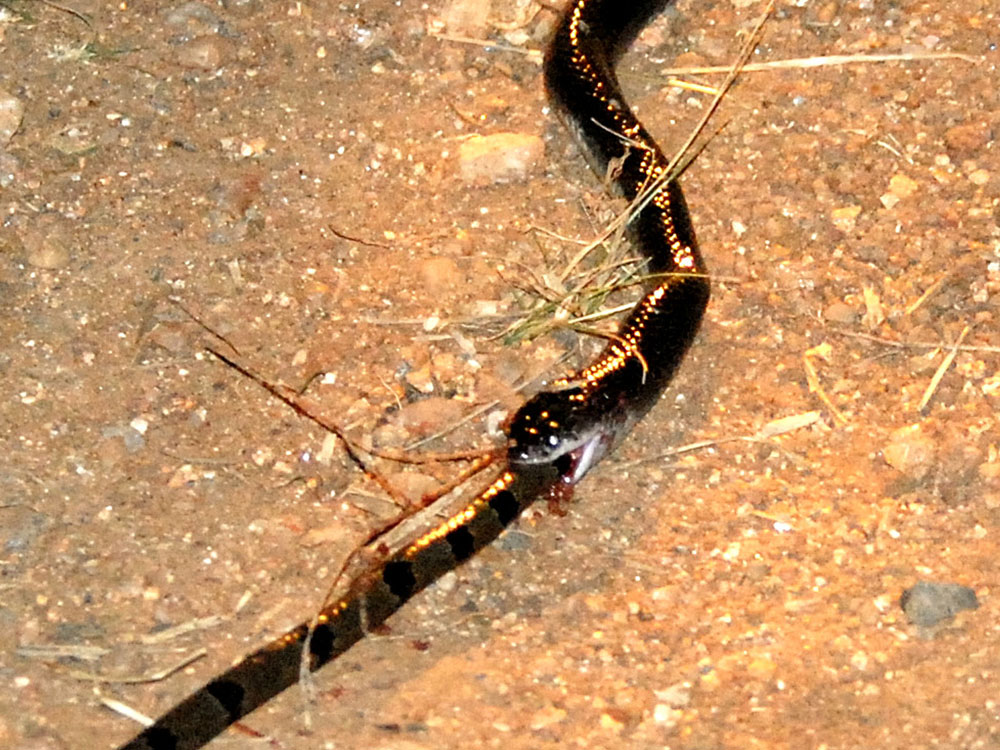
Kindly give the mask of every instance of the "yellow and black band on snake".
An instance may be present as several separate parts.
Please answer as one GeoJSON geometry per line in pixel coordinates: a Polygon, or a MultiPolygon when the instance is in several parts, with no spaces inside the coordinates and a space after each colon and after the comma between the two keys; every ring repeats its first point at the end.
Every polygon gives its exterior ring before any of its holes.
{"type": "MultiPolygon", "coordinates": [[[[671,180],[628,221],[627,236],[646,261],[651,284],[621,327],[616,338],[590,366],[531,398],[511,419],[506,467],[495,481],[456,514],[385,561],[379,569],[353,583],[347,596],[324,609],[310,637],[308,621],[249,655],[168,711],[119,750],[195,750],[299,680],[306,645],[309,669],[316,670],[342,654],[401,607],[409,598],[489,544],[535,500],[574,485],[605,455],[614,448],[657,401],[695,336],[708,300],[709,284],[679,184],[671,180]]],[[[573,0],[546,54],[544,73],[550,98],[581,144],[593,169],[603,178],[610,164],[615,164],[613,188],[629,202],[664,173],[668,161],[625,102],[613,67],[649,20],[664,8],[670,0],[573,0]]]]}

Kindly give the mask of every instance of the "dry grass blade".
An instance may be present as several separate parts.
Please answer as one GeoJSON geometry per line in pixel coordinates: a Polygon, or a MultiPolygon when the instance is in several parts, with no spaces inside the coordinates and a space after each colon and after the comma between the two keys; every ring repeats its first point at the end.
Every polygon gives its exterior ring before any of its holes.
{"type": "Polygon", "coordinates": [[[826,330],[842,336],[871,342],[883,346],[900,349],[907,349],[930,350],[947,348],[953,348],[957,351],[964,352],[993,353],[1000,353],[1000,346],[957,344],[951,347],[942,342],[924,341],[899,341],[869,334],[839,329],[830,327],[826,330]]]}
{"type": "Polygon", "coordinates": [[[773,10],[775,0],[769,0],[760,18],[748,36],[740,51],[736,61],[729,68],[726,78],[696,127],[691,132],[688,138],[668,164],[662,175],[648,187],[644,194],[638,196],[628,215],[628,219],[645,208],[648,204],[665,185],[680,176],[697,154],[692,152],[694,144],[704,131],[709,121],[740,74],[746,68],[749,59],[757,45],[762,34],[763,27],[773,10]]]}
{"type": "MultiPolygon", "coordinates": [[[[891,62],[909,62],[941,60],[958,60],[974,64],[983,63],[983,57],[952,52],[918,52],[913,53],[864,54],[817,56],[746,64],[741,71],[746,73],[788,69],[803,69],[830,66],[841,66],[851,64],[867,64],[891,62]]],[[[725,73],[730,71],[730,66],[705,66],[701,67],[668,68],[661,71],[664,75],[688,75],[725,73]]]]}
{"type": "Polygon", "coordinates": [[[967,324],[963,329],[956,342],[951,348],[935,372],[918,406],[918,411],[923,413],[937,389],[946,372],[950,368],[956,357],[960,346],[971,329],[967,324]]]}
{"type": "Polygon", "coordinates": [[[463,44],[501,51],[524,56],[538,63],[542,62],[543,54],[540,50],[523,48],[490,40],[477,39],[459,35],[432,31],[429,36],[440,40],[458,44],[463,44]]]}
{"type": "Polygon", "coordinates": [[[830,412],[836,425],[841,426],[848,424],[848,420],[833,402],[820,382],[818,370],[813,361],[817,359],[828,361],[833,349],[829,343],[824,342],[804,352],[803,358],[803,369],[805,370],[809,391],[816,394],[830,412]]]}
{"type": "Polygon", "coordinates": [[[69,658],[84,661],[96,661],[109,653],[107,648],[77,644],[38,644],[36,645],[22,645],[15,650],[19,657],[52,660],[69,658]]]}
{"type": "Polygon", "coordinates": [[[98,698],[101,704],[110,710],[145,727],[153,726],[154,719],[136,710],[122,702],[108,697],[98,693],[98,698]]]}
{"type": "Polygon", "coordinates": [[[774,8],[771,0],[741,49],[735,62],[727,68],[728,76],[715,92],[714,98],[699,122],[656,180],[652,181],[629,206],[612,221],[592,240],[579,249],[558,274],[560,282],[564,284],[583,260],[597,248],[610,243],[607,260],[593,270],[578,276],[579,280],[561,294],[558,302],[553,302],[550,294],[538,295],[549,298],[537,304],[521,318],[508,326],[503,335],[506,342],[511,343],[536,336],[553,328],[567,326],[577,328],[579,323],[613,315],[623,308],[607,311],[602,308],[609,295],[622,287],[649,280],[638,271],[643,261],[638,259],[632,264],[615,255],[617,248],[625,243],[615,241],[621,237],[628,222],[646,207],[665,186],[679,177],[700,151],[693,146],[704,132],[708,123],[751,56],[760,38],[763,26],[774,8]]]}
{"type": "Polygon", "coordinates": [[[692,452],[736,442],[770,445],[779,449],[780,447],[773,439],[823,422],[819,411],[809,411],[772,420],[751,435],[729,436],[718,438],[701,440],[675,447],[651,456],[618,463],[620,469],[661,460],[692,452]]]}

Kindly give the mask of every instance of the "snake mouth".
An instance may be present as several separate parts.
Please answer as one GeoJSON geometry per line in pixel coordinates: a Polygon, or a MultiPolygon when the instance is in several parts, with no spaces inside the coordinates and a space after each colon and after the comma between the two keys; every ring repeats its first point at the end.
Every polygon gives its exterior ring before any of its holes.
{"type": "Polygon", "coordinates": [[[611,434],[600,431],[585,440],[567,454],[571,460],[567,471],[561,473],[562,481],[568,484],[574,485],[582,479],[610,450],[613,442],[611,434]]]}
{"type": "Polygon", "coordinates": [[[610,451],[614,443],[614,432],[597,429],[586,436],[570,441],[563,440],[558,451],[536,451],[524,449],[512,451],[508,457],[508,462],[512,468],[524,470],[543,465],[556,466],[561,482],[574,486],[610,451]]]}

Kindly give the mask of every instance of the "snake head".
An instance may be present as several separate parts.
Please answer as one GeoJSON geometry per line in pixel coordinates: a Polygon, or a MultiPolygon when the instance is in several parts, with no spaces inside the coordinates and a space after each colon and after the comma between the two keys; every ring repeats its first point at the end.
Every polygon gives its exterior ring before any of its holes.
{"type": "Polygon", "coordinates": [[[597,402],[595,395],[577,387],[538,393],[523,405],[512,418],[508,432],[508,462],[511,467],[525,469],[542,464],[555,465],[564,483],[575,484],[611,449],[617,431],[597,402]]]}

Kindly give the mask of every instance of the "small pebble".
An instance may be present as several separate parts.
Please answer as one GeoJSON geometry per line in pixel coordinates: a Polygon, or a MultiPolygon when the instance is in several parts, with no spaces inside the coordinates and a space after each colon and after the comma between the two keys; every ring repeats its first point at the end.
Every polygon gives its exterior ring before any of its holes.
{"type": "Polygon", "coordinates": [[[777,669],[777,665],[773,660],[766,656],[758,656],[750,661],[747,667],[747,673],[751,678],[763,680],[768,680],[772,678],[777,669]]]}
{"type": "Polygon", "coordinates": [[[858,311],[850,305],[839,301],[831,304],[823,311],[823,317],[826,321],[843,325],[849,325],[855,323],[859,316],[858,311]]]}
{"type": "Polygon", "coordinates": [[[183,323],[169,322],[157,324],[147,336],[149,343],[175,355],[190,349],[191,345],[187,328],[183,323]]]}
{"type": "Polygon", "coordinates": [[[910,622],[921,627],[930,627],[951,619],[960,611],[977,609],[979,604],[975,591],[968,587],[953,583],[938,583],[921,581],[902,593],[900,604],[910,622]]]}
{"type": "Polygon", "coordinates": [[[900,197],[888,192],[880,196],[880,201],[886,209],[891,209],[900,202],[900,197]]]}
{"type": "Polygon", "coordinates": [[[559,723],[565,720],[568,716],[568,712],[564,708],[553,706],[546,706],[539,709],[530,719],[529,725],[532,730],[538,731],[559,723]]]}
{"type": "Polygon", "coordinates": [[[690,684],[684,682],[680,682],[663,689],[654,691],[657,699],[671,708],[680,708],[688,706],[691,701],[691,688],[690,684]]]}
{"type": "Polygon", "coordinates": [[[540,163],[544,155],[544,145],[542,139],[535,135],[508,132],[485,136],[475,136],[463,142],[459,149],[459,174],[468,183],[477,185],[522,180],[540,163]]]}
{"type": "Polygon", "coordinates": [[[464,280],[457,263],[450,258],[442,257],[434,257],[422,261],[419,266],[419,270],[422,286],[432,294],[436,294],[457,289],[461,286],[464,280]]]}
{"type": "Polygon", "coordinates": [[[950,149],[963,155],[972,155],[985,147],[993,138],[992,129],[986,121],[958,125],[948,129],[944,135],[945,142],[950,149]]]}
{"type": "Polygon", "coordinates": [[[915,479],[922,479],[929,471],[935,456],[936,448],[934,441],[922,433],[919,425],[911,425],[895,430],[892,435],[889,442],[882,450],[883,456],[888,464],[902,473],[915,479]]]}
{"type": "Polygon", "coordinates": [[[858,217],[862,209],[860,205],[852,205],[834,209],[831,213],[831,218],[834,225],[839,231],[846,233],[853,231],[858,217]]]}
{"type": "Polygon", "coordinates": [[[434,392],[435,386],[434,377],[431,371],[429,363],[423,365],[415,368],[406,373],[405,378],[406,383],[418,392],[426,394],[430,394],[434,392]]]}
{"type": "Polygon", "coordinates": [[[508,529],[503,535],[498,542],[498,546],[502,549],[509,551],[518,551],[531,548],[533,540],[531,536],[524,533],[516,529],[508,529]]]}
{"type": "Polygon", "coordinates": [[[50,270],[57,270],[67,266],[76,247],[85,239],[85,234],[79,231],[73,222],[68,221],[54,213],[43,213],[34,218],[28,225],[22,237],[23,245],[28,263],[34,267],[50,270]]]}
{"type": "Polygon", "coordinates": [[[986,185],[990,179],[990,173],[984,169],[977,169],[969,174],[969,181],[978,186],[986,185]]]}
{"type": "Polygon", "coordinates": [[[122,436],[125,447],[128,453],[133,454],[142,450],[145,446],[145,440],[142,433],[131,427],[122,430],[122,436]]]}
{"type": "Polygon", "coordinates": [[[177,62],[183,67],[191,69],[214,70],[220,67],[229,57],[229,44],[223,39],[216,37],[201,37],[190,41],[180,47],[177,54],[177,62]]]}
{"type": "Polygon", "coordinates": [[[418,503],[425,497],[431,496],[440,489],[440,483],[433,477],[414,471],[400,471],[386,476],[387,480],[392,487],[411,502],[418,503]]]}
{"type": "Polygon", "coordinates": [[[464,36],[470,38],[485,38],[487,30],[491,4],[490,0],[450,0],[445,8],[443,19],[449,33],[464,36]]]}
{"type": "Polygon", "coordinates": [[[900,199],[907,198],[915,194],[919,189],[919,183],[904,174],[896,174],[890,179],[889,188],[889,192],[900,199]]]}
{"type": "Polygon", "coordinates": [[[394,416],[394,421],[412,434],[420,435],[432,433],[461,419],[465,408],[462,403],[452,399],[432,397],[418,400],[404,405],[394,416]]]}
{"type": "Polygon", "coordinates": [[[42,241],[30,249],[27,256],[28,263],[34,267],[49,270],[57,270],[66,266],[70,258],[69,252],[60,242],[43,239],[42,241]]]}

